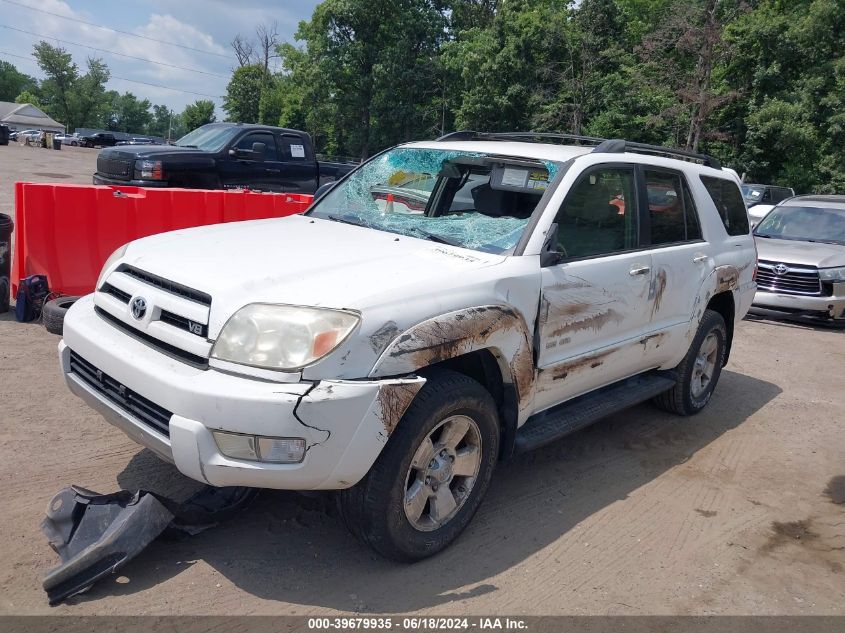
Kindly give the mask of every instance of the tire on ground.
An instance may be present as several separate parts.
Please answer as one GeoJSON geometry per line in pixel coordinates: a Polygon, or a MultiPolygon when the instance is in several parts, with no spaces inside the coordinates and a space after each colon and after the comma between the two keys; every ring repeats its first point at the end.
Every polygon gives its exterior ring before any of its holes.
{"type": "Polygon", "coordinates": [[[674,387],[653,399],[654,404],[663,410],[683,416],[695,415],[706,407],[719,380],[726,350],[727,330],[724,319],[718,312],[707,309],[704,314],[686,356],[677,367],[678,381],[674,387]],[[692,387],[697,359],[703,343],[712,332],[716,337],[717,345],[714,370],[704,391],[695,396],[692,387]]]}
{"type": "Polygon", "coordinates": [[[42,309],[42,320],[47,331],[61,336],[63,333],[63,322],[67,311],[79,297],[73,296],[66,296],[46,302],[42,309]]]}
{"type": "MultiPolygon", "coordinates": [[[[384,556],[398,561],[411,562],[436,554],[456,540],[478,509],[489,485],[498,455],[500,432],[497,408],[489,392],[478,382],[462,374],[447,370],[434,370],[426,376],[427,381],[407,410],[382,452],[366,476],[356,486],[339,492],[338,497],[340,512],[349,530],[359,539],[384,556]],[[412,459],[431,433],[436,440],[440,424],[452,416],[466,416],[475,422],[480,442],[480,461],[476,476],[457,512],[437,528],[422,530],[414,526],[405,511],[404,502],[409,485],[412,459]]],[[[450,480],[447,486],[455,485],[460,492],[468,480],[450,480]]],[[[435,441],[435,453],[439,450],[435,441]]]]}

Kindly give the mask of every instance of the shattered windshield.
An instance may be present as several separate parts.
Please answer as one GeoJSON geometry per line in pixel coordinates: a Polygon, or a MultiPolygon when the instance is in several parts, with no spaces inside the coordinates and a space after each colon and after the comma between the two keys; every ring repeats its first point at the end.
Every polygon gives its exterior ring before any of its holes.
{"type": "Polygon", "coordinates": [[[449,150],[413,148],[398,148],[385,153],[361,167],[317,202],[308,215],[481,251],[502,254],[515,247],[540,199],[558,171],[556,163],[449,150]]]}

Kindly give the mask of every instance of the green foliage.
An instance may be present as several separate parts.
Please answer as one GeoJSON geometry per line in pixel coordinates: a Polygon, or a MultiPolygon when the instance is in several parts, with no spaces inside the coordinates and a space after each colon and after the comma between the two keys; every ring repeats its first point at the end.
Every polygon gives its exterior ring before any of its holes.
{"type": "Polygon", "coordinates": [[[34,55],[38,64],[46,76],[39,88],[40,101],[47,113],[56,120],[72,129],[79,127],[99,127],[110,108],[109,99],[106,98],[105,85],[109,78],[109,69],[102,60],[91,58],[87,59],[87,73],[80,74],[79,69],[72,60],[72,56],[65,50],[43,41],[34,46],[34,55]]]}
{"type": "Polygon", "coordinates": [[[25,91],[21,93],[15,98],[14,102],[20,104],[30,104],[40,108],[42,107],[39,96],[30,91],[25,91]]]}
{"type": "Polygon", "coordinates": [[[206,124],[215,122],[216,118],[214,112],[214,103],[209,100],[199,100],[187,106],[181,115],[182,121],[186,133],[206,124]]]}
{"type": "Polygon", "coordinates": [[[259,123],[261,97],[270,79],[262,64],[249,64],[236,69],[227,87],[227,94],[224,100],[223,109],[228,113],[228,120],[245,123],[259,123]]]}
{"type": "Polygon", "coordinates": [[[37,90],[37,82],[34,78],[19,72],[15,66],[8,62],[0,60],[0,101],[14,102],[19,95],[25,92],[33,95],[37,90]]]}
{"type": "Polygon", "coordinates": [[[109,130],[134,133],[139,134],[148,129],[153,120],[153,116],[150,110],[152,106],[148,99],[140,100],[132,93],[127,92],[121,95],[112,92],[111,107],[106,126],[109,130]]]}

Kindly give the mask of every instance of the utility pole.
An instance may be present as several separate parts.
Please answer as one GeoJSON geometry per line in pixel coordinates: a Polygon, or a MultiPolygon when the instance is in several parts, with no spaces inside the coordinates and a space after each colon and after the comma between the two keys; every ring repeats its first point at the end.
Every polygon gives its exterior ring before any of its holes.
{"type": "Polygon", "coordinates": [[[168,136],[168,144],[171,144],[172,126],[173,110],[169,108],[169,115],[168,136]]]}

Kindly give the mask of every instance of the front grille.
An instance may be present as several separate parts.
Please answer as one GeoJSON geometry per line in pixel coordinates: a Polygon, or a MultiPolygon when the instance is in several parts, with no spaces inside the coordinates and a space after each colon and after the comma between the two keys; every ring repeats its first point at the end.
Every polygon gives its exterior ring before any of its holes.
{"type": "Polygon", "coordinates": [[[208,330],[208,325],[193,322],[186,318],[168,311],[162,310],[160,314],[159,320],[172,326],[190,333],[197,336],[206,337],[208,330]]]}
{"type": "Polygon", "coordinates": [[[781,263],[762,260],[758,262],[756,279],[758,288],[765,291],[789,294],[816,296],[822,296],[822,287],[817,269],[783,263],[789,270],[784,274],[777,274],[776,269],[781,263]]]}
{"type": "Polygon", "coordinates": [[[108,294],[116,298],[122,302],[128,304],[131,298],[131,295],[107,283],[106,283],[101,287],[101,292],[108,294]]]}
{"type": "Polygon", "coordinates": [[[208,370],[208,359],[197,355],[160,340],[146,333],[132,327],[97,306],[94,311],[104,319],[127,334],[134,337],[162,353],[179,360],[199,369],[208,370]]]}
{"type": "Polygon", "coordinates": [[[169,422],[173,413],[134,392],[100,370],[71,350],[70,357],[70,371],[94,390],[143,423],[169,438],[169,422]]]}
{"type": "Polygon", "coordinates": [[[205,293],[201,292],[152,274],[124,264],[120,266],[117,270],[127,275],[153,286],[203,305],[207,306],[211,306],[211,296],[205,293]]]}
{"type": "MultiPolygon", "coordinates": [[[[166,310],[161,310],[159,320],[172,326],[197,336],[206,337],[208,332],[208,326],[204,324],[194,322],[184,317],[166,310]]],[[[130,302],[131,295],[105,282],[100,291],[116,298],[126,305],[130,302]]]]}
{"type": "Polygon", "coordinates": [[[101,153],[98,157],[97,162],[97,171],[98,173],[111,178],[125,179],[127,180],[131,179],[133,168],[133,160],[105,156],[101,153]]]}

